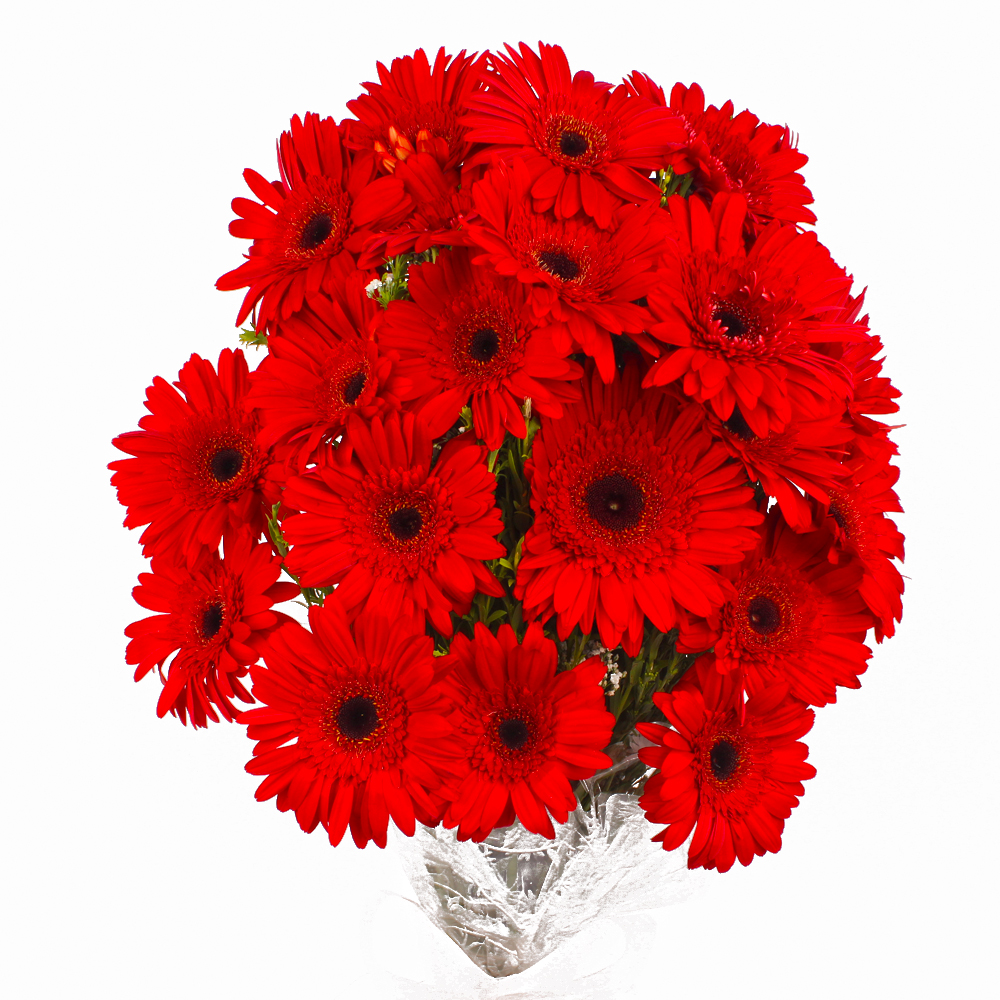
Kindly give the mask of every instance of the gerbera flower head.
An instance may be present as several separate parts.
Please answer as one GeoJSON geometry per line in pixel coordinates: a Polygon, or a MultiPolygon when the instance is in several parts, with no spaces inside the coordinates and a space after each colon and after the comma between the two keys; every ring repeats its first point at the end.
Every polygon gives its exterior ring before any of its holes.
{"type": "Polygon", "coordinates": [[[455,422],[464,406],[470,403],[477,435],[492,449],[499,449],[506,431],[524,439],[526,430],[522,409],[527,396],[536,412],[558,418],[562,413],[562,403],[580,398],[573,381],[582,375],[581,367],[557,354],[546,330],[540,330],[520,283],[499,276],[489,268],[472,266],[467,251],[457,250],[445,253],[437,262],[410,268],[408,287],[412,300],[391,302],[379,338],[381,347],[399,354],[398,370],[410,380],[416,409],[429,424],[432,436],[442,436],[455,422]]]}
{"type": "Polygon", "coordinates": [[[259,441],[257,415],[245,405],[250,376],[242,351],[222,350],[217,369],[196,354],[181,368],[175,388],[158,376],[146,392],[146,406],[150,413],[139,421],[140,430],[115,437],[113,445],[133,457],[110,463],[112,485],[117,486],[119,502],[129,508],[124,525],[130,528],[148,525],[140,539],[145,556],[164,555],[192,566],[210,550],[217,550],[225,530],[258,536],[264,527],[264,507],[277,501],[279,470],[259,441]]]}
{"type": "Polygon", "coordinates": [[[854,391],[849,403],[849,411],[856,426],[871,436],[883,433],[890,428],[878,421],[870,419],[870,414],[891,414],[899,411],[899,405],[896,401],[901,394],[881,372],[885,359],[876,357],[884,348],[879,336],[871,336],[863,340],[844,345],[842,360],[852,373],[854,391]]]}
{"type": "Polygon", "coordinates": [[[813,235],[776,223],[757,238],[749,252],[745,252],[741,233],[746,203],[741,196],[719,195],[709,211],[699,199],[670,198],[669,206],[679,240],[668,248],[664,278],[649,292],[649,306],[657,321],[648,329],[651,335],[676,348],[665,354],[647,373],[646,385],[665,385],[679,378],[684,393],[707,405],[722,421],[730,418],[737,404],[749,428],[759,437],[781,430],[792,420],[823,417],[850,394],[850,375],[841,363],[814,349],[811,344],[863,338],[861,330],[838,319],[852,281],[813,235]]]}
{"type": "Polygon", "coordinates": [[[899,475],[898,468],[857,453],[846,461],[845,467],[849,475],[830,491],[830,505],[816,504],[818,517],[831,532],[835,542],[828,553],[831,561],[838,562],[845,556],[859,558],[864,570],[858,592],[876,619],[875,628],[876,641],[881,642],[884,636],[892,636],[902,615],[903,578],[894,562],[904,560],[904,537],[886,512],[903,512],[894,487],[899,475]]]}
{"type": "Polygon", "coordinates": [[[271,183],[251,169],[244,170],[244,179],[260,202],[238,197],[232,203],[238,218],[229,225],[232,236],[253,240],[246,263],[219,278],[215,286],[223,291],[249,287],[236,320],[239,326],[259,302],[257,328],[270,331],[278,320],[287,319],[318,291],[332,286],[338,277],[337,259],[341,254],[358,255],[374,233],[403,219],[412,206],[400,180],[392,177],[377,177],[374,156],[348,151],[335,120],[309,113],[302,122],[296,115],[278,141],[278,157],[281,180],[271,183]]]}
{"type": "Polygon", "coordinates": [[[206,727],[208,721],[233,720],[237,711],[231,699],[253,702],[239,679],[246,676],[249,664],[257,662],[261,640],[280,623],[293,620],[286,615],[271,610],[273,604],[291,599],[301,592],[293,582],[277,582],[282,562],[265,544],[256,544],[246,533],[227,538],[224,558],[214,551],[195,570],[186,570],[161,557],[154,558],[150,573],[142,573],[132,595],[139,605],[158,613],[129,625],[124,632],[131,639],[126,650],[126,663],[136,665],[135,680],[139,681],[156,666],[163,682],[156,713],[161,718],[168,712],[196,727],[206,727]],[[165,673],[166,660],[176,652],[165,673]]]}
{"type": "Polygon", "coordinates": [[[784,685],[773,685],[752,696],[740,709],[719,695],[725,688],[708,684],[703,690],[690,683],[670,693],[654,693],[652,699],[674,728],[642,723],[636,728],[656,746],[639,749],[640,760],[659,771],[647,780],[640,803],[650,823],[669,825],[652,839],[669,851],[678,848],[695,831],[688,849],[688,867],[728,871],[737,859],[746,867],[755,857],[780,850],[784,822],[804,792],[802,781],[815,777],[815,768],[805,762],[809,748],[797,740],[810,731],[815,713],[788,695],[784,685]]]}
{"type": "Polygon", "coordinates": [[[584,378],[582,402],[565,407],[562,420],[544,422],[534,440],[530,498],[535,519],[525,536],[514,595],[523,601],[526,618],[544,620],[556,615],[558,636],[564,640],[577,624],[585,635],[595,628],[609,650],[621,643],[629,655],[636,655],[643,640],[645,616],[662,632],[685,624],[684,610],[705,617],[721,606],[732,591],[715,567],[740,561],[759,539],[753,529],[763,518],[750,504],[754,493],[724,447],[704,430],[699,408],[660,390],[640,391],[638,367],[629,363],[619,379],[605,386],[592,368],[584,378]]]}
{"type": "Polygon", "coordinates": [[[727,420],[721,420],[709,409],[705,410],[708,429],[725,444],[731,455],[743,463],[750,481],[760,483],[765,493],[775,498],[786,521],[797,531],[806,531],[814,526],[815,511],[803,494],[829,503],[829,490],[843,477],[844,471],[841,463],[853,434],[851,427],[841,419],[832,416],[789,423],[782,432],[773,432],[759,438],[749,427],[737,405],[727,420]]]}
{"type": "Polygon", "coordinates": [[[423,253],[432,247],[451,247],[467,245],[470,241],[464,224],[474,213],[471,193],[468,185],[460,186],[456,172],[444,172],[431,154],[415,153],[396,166],[395,175],[402,183],[413,204],[413,211],[397,225],[371,238],[358,262],[360,268],[380,267],[385,260],[407,252],[423,253]]]}
{"type": "Polygon", "coordinates": [[[528,626],[521,645],[510,625],[501,625],[496,636],[478,622],[472,640],[457,634],[446,659],[453,668],[447,678],[455,704],[452,720],[456,730],[455,738],[469,767],[464,777],[454,779],[444,794],[452,800],[442,821],[447,828],[458,827],[458,840],[482,841],[494,828],[511,824],[516,817],[529,832],[554,838],[552,819],[563,824],[578,804],[569,780],[591,777],[599,768],[611,766],[611,759],[601,751],[610,741],[615,718],[605,709],[603,688],[599,685],[607,669],[597,656],[574,668],[557,673],[557,649],[537,623],[528,626]]]}
{"type": "Polygon", "coordinates": [[[409,630],[406,622],[380,616],[361,615],[351,627],[335,595],[309,611],[310,632],[297,623],[286,624],[269,637],[262,651],[266,666],[252,667],[253,696],[266,706],[243,713],[238,721],[248,724],[248,736],[257,742],[247,772],[266,777],[255,793],[259,802],[275,797],[278,810],[294,811],[301,828],[310,833],[321,823],[334,846],[340,842],[348,825],[358,848],[372,841],[385,848],[389,818],[406,835],[413,836],[416,820],[433,827],[438,822],[443,804],[436,791],[449,771],[456,769],[454,754],[449,755],[448,737],[452,729],[447,717],[451,708],[429,637],[409,630]]]}
{"type": "MultiPolygon", "coordinates": [[[[729,100],[720,108],[705,105],[704,93],[698,83],[687,87],[679,83],[672,88],[669,107],[685,125],[687,134],[677,172],[691,172],[690,192],[710,199],[718,192],[741,193],[747,200],[746,231],[751,237],[775,220],[787,223],[814,223],[817,216],[806,206],[814,200],[799,171],[809,159],[796,148],[796,140],[788,127],[764,124],[747,109],[734,116],[734,104],[729,100]]],[[[667,104],[662,89],[643,74],[633,73],[627,82],[631,91],[657,104],[667,104]]]]}
{"type": "Polygon", "coordinates": [[[872,417],[899,412],[897,400],[901,394],[881,372],[885,360],[876,356],[884,349],[880,337],[868,334],[868,315],[858,318],[864,304],[864,290],[860,295],[847,299],[838,321],[852,324],[863,334],[858,339],[824,345],[824,351],[839,360],[850,373],[852,380],[852,392],[848,401],[848,416],[856,434],[854,442],[856,449],[877,462],[886,463],[899,451],[896,446],[888,437],[888,432],[901,425],[888,425],[872,417]]]}
{"type": "Polygon", "coordinates": [[[315,458],[317,446],[332,443],[342,432],[349,414],[369,419],[382,412],[400,408],[400,398],[409,394],[410,384],[399,372],[397,355],[380,350],[374,336],[383,312],[364,292],[364,275],[356,271],[346,274],[331,296],[317,295],[308,306],[280,324],[277,333],[269,336],[268,355],[252,374],[248,404],[258,408],[262,423],[261,442],[284,446],[286,464],[302,472],[315,458]]]}
{"type": "Polygon", "coordinates": [[[533,310],[550,324],[556,352],[566,355],[578,349],[595,358],[604,381],[614,378],[615,366],[612,334],[626,333],[656,355],[657,344],[643,334],[652,316],[635,302],[646,294],[654,282],[652,273],[671,234],[667,218],[656,202],[640,207],[627,204],[616,211],[608,229],[600,229],[583,218],[558,219],[551,213],[534,212],[525,196],[527,177],[522,161],[517,161],[509,168],[499,165],[474,187],[473,197],[479,217],[468,225],[471,239],[484,250],[473,263],[489,263],[499,274],[516,278],[528,286],[533,310]]]}
{"type": "Polygon", "coordinates": [[[863,573],[860,562],[845,558],[833,565],[827,557],[831,540],[825,528],[806,534],[793,532],[775,509],[768,516],[758,548],[740,565],[723,567],[723,573],[733,581],[735,596],[721,610],[719,636],[714,649],[714,662],[719,672],[735,673],[740,683],[753,695],[776,683],[785,683],[794,698],[818,707],[836,701],[836,686],[859,688],[858,676],[865,671],[871,651],[861,640],[874,621],[857,590],[863,573]]]}
{"type": "Polygon", "coordinates": [[[451,612],[466,613],[476,591],[502,597],[504,590],[481,561],[507,555],[496,537],[504,528],[493,498],[497,483],[486,465],[486,450],[463,435],[445,444],[432,468],[432,439],[425,424],[411,414],[390,414],[366,422],[351,416],[341,446],[335,452],[349,457],[290,480],[281,499],[298,512],[282,523],[286,541],[292,546],[285,564],[304,586],[338,586],[337,593],[348,614],[355,615],[365,608],[380,610],[391,619],[404,618],[422,628],[426,617],[441,634],[452,634],[451,612]]]}
{"type": "Polygon", "coordinates": [[[456,56],[447,55],[443,47],[438,51],[432,68],[423,49],[417,49],[414,55],[393,59],[389,70],[381,63],[376,64],[380,82],[363,84],[367,92],[346,105],[361,123],[350,131],[352,143],[374,152],[382,168],[391,173],[416,152],[430,154],[445,171],[455,168],[466,158],[471,146],[466,128],[459,120],[471,96],[481,87],[488,56],[467,55],[464,49],[456,56]]]}
{"type": "Polygon", "coordinates": [[[529,192],[536,211],[551,210],[557,218],[569,218],[582,211],[601,228],[608,228],[616,208],[623,202],[657,200],[660,191],[647,179],[670,151],[683,143],[686,133],[677,115],[629,92],[626,87],[596,81],[591,73],[582,70],[572,75],[562,48],[539,43],[538,55],[523,42],[515,49],[507,44],[507,56],[495,54],[487,88],[471,97],[466,119],[472,139],[491,144],[480,156],[524,159],[534,179],[529,192]]]}

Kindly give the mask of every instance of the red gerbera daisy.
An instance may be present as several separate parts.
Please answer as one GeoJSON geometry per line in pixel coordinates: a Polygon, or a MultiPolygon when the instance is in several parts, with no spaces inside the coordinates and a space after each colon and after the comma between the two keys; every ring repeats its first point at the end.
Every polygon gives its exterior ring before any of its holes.
{"type": "Polygon", "coordinates": [[[259,301],[258,329],[272,329],[276,321],[289,317],[314,293],[336,282],[338,256],[343,253],[358,255],[374,233],[401,220],[412,206],[398,178],[377,177],[374,156],[348,153],[335,120],[309,113],[303,123],[296,115],[291,122],[291,131],[284,132],[279,141],[280,182],[270,183],[252,169],[244,170],[244,179],[261,203],[242,198],[233,199],[233,210],[241,217],[230,224],[231,235],[254,240],[246,263],[219,278],[215,286],[223,291],[249,287],[236,321],[239,326],[259,301]]]}
{"type": "Polygon", "coordinates": [[[603,644],[610,649],[621,643],[629,655],[637,654],[643,639],[645,615],[662,633],[685,621],[680,608],[704,617],[722,605],[732,591],[715,567],[740,561],[759,539],[751,527],[763,519],[750,505],[753,494],[739,466],[731,461],[725,448],[704,430],[700,409],[661,391],[640,391],[638,367],[628,364],[620,380],[605,387],[593,371],[583,380],[583,402],[565,408],[562,420],[545,422],[533,442],[531,501],[536,520],[525,536],[515,591],[528,618],[544,620],[556,614],[559,639],[565,639],[577,624],[585,635],[596,625],[603,644]]]}
{"type": "Polygon", "coordinates": [[[845,463],[850,476],[830,491],[830,504],[826,507],[817,504],[818,516],[832,532],[836,542],[829,555],[832,561],[839,561],[841,551],[860,559],[864,570],[858,593],[876,618],[875,633],[877,642],[895,633],[895,622],[901,621],[904,584],[902,576],[892,560],[904,560],[904,538],[886,512],[903,512],[894,488],[900,471],[893,466],[857,455],[845,463]]]}
{"type": "Polygon", "coordinates": [[[901,425],[888,425],[872,418],[873,414],[883,415],[899,412],[899,404],[895,401],[901,394],[886,377],[881,375],[884,359],[875,357],[884,349],[880,337],[868,335],[868,317],[857,318],[863,306],[864,291],[859,296],[849,298],[838,321],[854,323],[865,335],[862,340],[824,345],[825,352],[841,361],[852,376],[853,391],[848,402],[848,415],[856,432],[855,447],[868,457],[881,463],[886,463],[899,451],[888,437],[888,432],[901,425]]]}
{"type": "Polygon", "coordinates": [[[468,186],[460,187],[455,171],[444,172],[431,154],[416,153],[397,165],[395,175],[403,184],[414,205],[413,211],[396,226],[371,238],[358,262],[360,268],[380,267],[387,259],[409,252],[423,253],[432,247],[460,246],[467,245],[469,240],[464,224],[472,214],[472,198],[468,186]]]}
{"type": "Polygon", "coordinates": [[[748,426],[759,437],[781,430],[793,419],[814,419],[828,415],[836,402],[848,398],[850,386],[849,375],[842,364],[812,348],[810,344],[863,338],[864,334],[852,324],[830,318],[839,315],[852,281],[811,233],[801,233],[793,227],[774,224],[745,253],[741,233],[746,201],[740,196],[717,195],[710,214],[699,199],[670,198],[669,207],[679,235],[679,243],[668,248],[666,277],[649,294],[649,306],[657,321],[648,332],[676,348],[658,361],[646,375],[646,385],[665,385],[680,377],[684,393],[711,407],[721,420],[728,419],[738,404],[748,426]]]}
{"type": "Polygon", "coordinates": [[[773,432],[763,437],[755,436],[736,405],[729,419],[723,421],[708,409],[706,415],[709,430],[724,443],[732,455],[743,463],[750,481],[759,482],[766,494],[776,499],[786,521],[797,531],[806,531],[813,527],[814,511],[801,491],[825,503],[829,501],[829,491],[844,474],[840,459],[847,453],[847,444],[853,437],[853,431],[843,420],[831,417],[790,423],[782,433],[773,432]]]}
{"type": "Polygon", "coordinates": [[[389,70],[381,63],[376,64],[380,83],[363,83],[367,93],[348,103],[347,107],[361,122],[350,130],[352,143],[375,152],[382,166],[390,173],[415,152],[431,154],[446,171],[462,164],[470,148],[467,129],[458,121],[472,94],[481,86],[488,56],[466,55],[465,49],[452,58],[441,47],[432,68],[423,49],[418,49],[413,55],[394,59],[389,70]]]}
{"type": "Polygon", "coordinates": [[[277,501],[276,469],[268,452],[258,441],[257,416],[245,407],[250,375],[242,351],[222,350],[217,370],[195,353],[181,369],[176,384],[184,396],[158,376],[147,390],[146,406],[152,413],[138,421],[142,430],[119,435],[112,444],[134,457],[110,463],[113,484],[118,489],[118,501],[129,508],[124,524],[130,528],[149,525],[140,537],[144,555],[163,555],[191,566],[209,550],[216,550],[226,529],[258,536],[264,527],[264,506],[277,501]]]}
{"type": "Polygon", "coordinates": [[[392,620],[404,618],[423,628],[424,615],[442,635],[452,634],[451,612],[466,613],[476,591],[500,597],[505,592],[481,561],[507,555],[495,538],[504,528],[493,498],[497,483],[485,464],[486,450],[463,435],[446,443],[432,469],[432,440],[424,423],[409,415],[389,414],[384,421],[376,416],[369,425],[352,416],[339,451],[349,458],[290,480],[281,499],[299,512],[283,522],[285,538],[292,547],[285,565],[307,587],[338,585],[338,596],[351,615],[365,608],[378,609],[392,620]]]}
{"type": "Polygon", "coordinates": [[[899,404],[895,401],[901,394],[886,377],[880,375],[885,358],[875,358],[884,348],[879,336],[871,336],[862,341],[843,345],[842,361],[853,375],[854,392],[849,402],[849,411],[856,428],[869,436],[881,435],[893,428],[871,418],[870,414],[891,414],[899,411],[899,404]]]}
{"type": "Polygon", "coordinates": [[[670,693],[654,693],[652,698],[674,728],[653,724],[639,724],[636,729],[658,746],[639,749],[640,760],[660,771],[648,779],[640,802],[650,823],[670,825],[651,839],[662,843],[665,850],[675,850],[695,831],[688,849],[688,867],[728,871],[737,859],[746,867],[756,855],[780,851],[784,822],[804,792],[802,781],[815,777],[815,768],[805,762],[809,748],[796,740],[807,733],[814,722],[814,712],[787,695],[784,685],[773,685],[750,698],[743,707],[742,720],[738,709],[717,695],[723,689],[710,685],[703,691],[689,684],[670,693]]]}
{"type": "Polygon", "coordinates": [[[477,433],[490,449],[499,449],[506,430],[522,439],[527,433],[521,407],[528,396],[534,409],[547,416],[561,417],[562,403],[580,398],[577,386],[564,384],[583,375],[580,366],[557,355],[546,332],[539,330],[520,284],[497,276],[491,269],[471,266],[467,252],[459,250],[447,253],[435,263],[410,268],[408,286],[412,301],[394,301],[389,306],[379,338],[381,346],[400,354],[399,370],[411,380],[417,409],[430,426],[432,436],[440,436],[452,426],[469,400],[477,433]]]}
{"type": "Polygon", "coordinates": [[[737,595],[721,610],[720,637],[714,648],[714,664],[723,673],[734,673],[752,695],[777,682],[785,683],[794,698],[818,707],[836,701],[836,686],[859,688],[858,676],[865,671],[871,650],[860,641],[874,622],[858,592],[863,567],[856,560],[844,559],[840,565],[832,565],[827,557],[831,540],[826,529],[800,535],[790,529],[776,511],[770,512],[759,547],[739,567],[725,567],[722,572],[732,580],[737,595]]]}
{"type": "Polygon", "coordinates": [[[445,771],[457,768],[446,739],[453,728],[446,719],[452,705],[439,681],[440,666],[433,655],[433,640],[422,634],[413,634],[402,621],[362,615],[350,629],[335,597],[321,606],[309,608],[311,633],[296,623],[283,626],[268,639],[262,652],[267,667],[252,667],[253,696],[267,706],[243,713],[238,720],[248,725],[248,737],[258,741],[246,770],[253,775],[267,775],[255,794],[259,802],[276,796],[278,810],[293,810],[302,830],[312,832],[320,823],[327,830],[331,844],[339,844],[350,822],[352,837],[359,848],[371,840],[384,849],[389,818],[409,837],[414,834],[415,820],[432,826],[437,824],[443,802],[435,794],[445,771]]]}
{"type": "MultiPolygon", "coordinates": [[[[734,105],[730,100],[720,108],[705,105],[704,93],[697,83],[688,88],[678,82],[671,92],[669,106],[687,126],[683,168],[692,169],[691,191],[705,194],[710,200],[714,193],[725,191],[739,192],[746,197],[748,205],[746,221],[751,232],[758,231],[774,219],[789,223],[814,223],[817,216],[806,206],[815,200],[798,171],[809,159],[797,149],[788,127],[764,124],[747,109],[734,117],[734,105]]],[[[666,105],[663,90],[644,74],[634,73],[628,79],[629,90],[657,104],[666,105]]]]}
{"type": "Polygon", "coordinates": [[[157,704],[157,716],[162,717],[169,711],[186,724],[188,716],[195,727],[207,727],[207,721],[219,722],[215,707],[228,722],[235,717],[234,697],[244,702],[253,701],[238,679],[247,675],[248,665],[257,661],[260,640],[280,622],[293,620],[286,615],[270,610],[273,604],[295,598],[300,592],[295,583],[277,582],[282,563],[265,544],[255,544],[245,533],[226,540],[225,559],[213,552],[196,570],[188,571],[158,557],[153,560],[151,573],[142,573],[132,595],[140,606],[159,613],[129,625],[124,632],[131,640],[126,649],[126,663],[138,665],[134,674],[137,682],[157,666],[164,685],[157,704]],[[163,669],[166,659],[176,651],[165,677],[163,669]]]}
{"type": "Polygon", "coordinates": [[[318,294],[306,308],[280,324],[279,333],[268,338],[268,355],[252,375],[248,404],[259,408],[262,425],[260,440],[264,445],[288,444],[287,463],[301,472],[314,459],[317,446],[331,443],[342,433],[347,417],[352,413],[368,419],[383,411],[400,408],[400,397],[408,395],[411,383],[400,375],[397,356],[379,350],[373,335],[384,313],[364,292],[364,275],[355,272],[345,275],[342,287],[331,299],[318,294]]]}
{"type": "Polygon", "coordinates": [[[602,228],[609,227],[614,210],[623,202],[659,200],[659,189],[647,179],[670,151],[683,143],[687,135],[677,115],[627,91],[626,87],[597,82],[587,70],[572,75],[562,48],[539,43],[538,56],[523,42],[517,50],[505,45],[510,58],[495,54],[487,88],[470,98],[470,113],[464,120],[470,127],[470,138],[492,144],[479,157],[524,158],[534,179],[530,191],[536,211],[552,210],[558,218],[570,218],[582,210],[602,228]]]}
{"type": "Polygon", "coordinates": [[[522,162],[517,162],[509,169],[500,166],[490,171],[485,180],[474,186],[474,201],[480,217],[469,226],[470,237],[485,250],[473,263],[490,262],[498,272],[530,285],[530,298],[536,314],[550,324],[556,352],[567,355],[578,348],[594,358],[605,381],[611,381],[616,370],[611,335],[626,332],[655,355],[659,351],[655,343],[642,335],[652,317],[636,301],[647,293],[654,280],[650,273],[663,251],[670,232],[666,215],[655,202],[640,208],[626,204],[615,213],[610,229],[602,230],[577,218],[560,220],[549,214],[532,212],[524,196],[527,182],[522,162]]]}
{"type": "Polygon", "coordinates": [[[443,794],[453,799],[443,819],[444,827],[458,827],[458,840],[482,841],[494,828],[509,825],[517,817],[528,831],[551,838],[555,835],[548,813],[561,824],[578,804],[569,780],[588,778],[612,761],[600,750],[610,742],[615,717],[606,710],[600,682],[607,668],[596,656],[573,669],[557,673],[557,649],[537,623],[528,626],[521,645],[509,624],[501,625],[496,638],[482,623],[476,623],[474,640],[457,634],[446,659],[454,666],[448,677],[456,707],[452,718],[463,757],[471,770],[443,794]]]}

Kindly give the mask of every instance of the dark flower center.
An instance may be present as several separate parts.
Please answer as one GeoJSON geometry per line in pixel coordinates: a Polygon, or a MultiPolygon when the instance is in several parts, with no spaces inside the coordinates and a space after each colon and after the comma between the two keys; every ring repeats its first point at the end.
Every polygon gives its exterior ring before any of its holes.
{"type": "Polygon", "coordinates": [[[747,332],[747,327],[742,318],[734,312],[724,308],[714,310],[713,319],[722,325],[725,336],[729,339],[733,339],[745,336],[747,332]]]}
{"type": "Polygon", "coordinates": [[[621,531],[636,526],[641,519],[646,504],[642,491],[634,481],[619,473],[614,473],[595,481],[588,487],[585,496],[590,516],[606,529],[613,531],[621,531]]]}
{"type": "Polygon", "coordinates": [[[471,337],[468,350],[469,356],[475,361],[483,363],[493,359],[499,347],[499,334],[493,329],[488,327],[477,330],[471,337]]]}
{"type": "Polygon", "coordinates": [[[419,510],[413,507],[406,507],[394,511],[387,517],[389,529],[395,537],[403,541],[409,540],[417,536],[423,527],[423,519],[419,510]]]}
{"type": "Polygon", "coordinates": [[[579,133],[574,131],[562,131],[559,142],[560,150],[563,155],[570,157],[578,157],[586,153],[589,147],[589,143],[585,137],[579,133]]]}
{"type": "Polygon", "coordinates": [[[849,534],[847,522],[840,508],[835,504],[830,504],[828,511],[829,515],[847,536],[849,534]]]}
{"type": "Polygon", "coordinates": [[[759,596],[752,599],[749,603],[747,611],[748,622],[753,630],[762,635],[769,635],[776,631],[781,625],[781,613],[777,604],[770,598],[763,596],[759,596]]]}
{"type": "Polygon", "coordinates": [[[358,371],[350,378],[345,387],[343,393],[343,400],[349,405],[353,405],[357,400],[365,388],[366,382],[366,375],[364,371],[358,371]]]}
{"type": "Polygon", "coordinates": [[[330,215],[323,213],[312,217],[302,230],[300,237],[300,247],[304,250],[314,250],[325,242],[331,234],[334,227],[333,220],[330,215]]]}
{"type": "Polygon", "coordinates": [[[211,474],[217,482],[224,483],[229,481],[239,474],[243,465],[243,456],[238,450],[231,448],[224,448],[215,453],[211,460],[211,474]]]}
{"type": "Polygon", "coordinates": [[[528,727],[523,720],[516,718],[504,720],[497,728],[497,735],[504,745],[512,750],[520,750],[527,742],[530,735],[528,727]]]}
{"type": "Polygon", "coordinates": [[[355,696],[344,702],[337,714],[337,724],[342,734],[350,739],[361,740],[370,735],[377,727],[379,723],[377,708],[373,701],[363,696],[355,696]]]}
{"type": "Polygon", "coordinates": [[[717,780],[724,781],[731,777],[737,768],[740,758],[737,748],[727,740],[718,740],[710,751],[710,762],[713,775],[717,780]]]}
{"type": "Polygon", "coordinates": [[[580,273],[579,265],[564,253],[553,251],[543,251],[538,254],[541,267],[562,280],[567,281],[575,279],[580,273]]]}
{"type": "Polygon", "coordinates": [[[755,436],[743,416],[738,406],[735,406],[732,414],[727,420],[723,422],[723,427],[731,434],[747,442],[754,440],[755,436]]]}
{"type": "Polygon", "coordinates": [[[221,602],[216,602],[204,608],[202,612],[201,623],[201,630],[202,634],[205,639],[213,639],[219,632],[223,623],[224,613],[224,608],[221,602]]]}

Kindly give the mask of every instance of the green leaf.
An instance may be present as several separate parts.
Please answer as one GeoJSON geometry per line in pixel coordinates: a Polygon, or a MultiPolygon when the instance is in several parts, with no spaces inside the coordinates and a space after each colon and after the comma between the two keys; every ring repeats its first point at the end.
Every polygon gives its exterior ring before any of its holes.
{"type": "Polygon", "coordinates": [[[239,339],[242,344],[251,345],[257,348],[268,346],[268,334],[259,331],[252,325],[248,328],[241,328],[239,339]]]}

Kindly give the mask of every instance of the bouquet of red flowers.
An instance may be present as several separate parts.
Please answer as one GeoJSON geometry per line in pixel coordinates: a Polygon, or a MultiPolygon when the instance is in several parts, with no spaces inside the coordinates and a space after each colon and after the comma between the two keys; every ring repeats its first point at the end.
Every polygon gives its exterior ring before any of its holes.
{"type": "Polygon", "coordinates": [[[641,72],[614,86],[571,68],[559,46],[521,46],[479,56],[415,53],[382,66],[342,122],[307,113],[278,138],[278,179],[244,171],[252,197],[236,197],[231,234],[252,241],[244,263],[217,280],[220,290],[247,289],[237,320],[241,342],[266,351],[252,373],[241,350],[224,350],[216,364],[192,354],[173,384],[154,378],[139,430],[119,435],[112,482],[151,563],[133,594],[153,614],[125,629],[136,681],[156,669],[162,683],[156,710],[197,726],[237,720],[256,744],[247,771],[262,778],[256,797],[293,813],[302,829],[385,847],[389,824],[421,840],[429,889],[420,899],[488,971],[500,975],[530,965],[516,906],[540,928],[542,899],[597,837],[621,869],[629,836],[687,850],[687,866],[724,870],[780,848],[783,826],[813,773],[802,738],[840,687],[857,688],[871,653],[865,636],[890,637],[901,614],[903,538],[888,514],[899,510],[890,426],[877,419],[899,409],[851,278],[805,225],[815,222],[794,134],[732,105],[708,106],[698,85],[664,90],[641,72]],[[294,598],[308,606],[308,628],[275,607],[294,598]]]}

